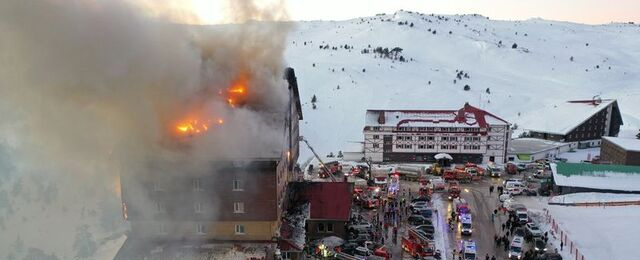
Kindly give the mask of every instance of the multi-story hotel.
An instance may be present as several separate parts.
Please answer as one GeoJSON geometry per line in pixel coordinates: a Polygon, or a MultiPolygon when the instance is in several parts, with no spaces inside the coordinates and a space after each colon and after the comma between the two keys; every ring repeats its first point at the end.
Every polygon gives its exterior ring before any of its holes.
{"type": "Polygon", "coordinates": [[[193,241],[240,241],[273,243],[279,236],[282,214],[286,206],[287,184],[291,181],[299,151],[298,141],[299,137],[298,123],[302,118],[297,83],[293,69],[287,69],[285,77],[288,82],[289,103],[284,113],[277,113],[276,125],[282,129],[283,138],[282,147],[274,147],[273,152],[258,154],[241,154],[236,160],[212,160],[209,166],[186,170],[180,166],[186,162],[166,160],[160,160],[145,162],[144,171],[121,175],[122,199],[124,214],[131,225],[131,233],[129,238],[138,241],[149,241],[153,243],[193,241]]]}
{"type": "Polygon", "coordinates": [[[454,163],[463,163],[467,162],[480,163],[494,162],[504,163],[506,159],[506,149],[510,136],[510,123],[488,112],[470,105],[466,103],[460,110],[367,110],[364,131],[364,151],[366,159],[370,159],[374,162],[435,162],[434,156],[439,153],[446,153],[452,156],[454,163]]]}

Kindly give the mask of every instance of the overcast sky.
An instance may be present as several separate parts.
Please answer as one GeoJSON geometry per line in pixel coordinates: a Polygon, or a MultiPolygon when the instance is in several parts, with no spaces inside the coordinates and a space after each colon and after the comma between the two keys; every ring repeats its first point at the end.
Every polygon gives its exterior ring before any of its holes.
{"type": "Polygon", "coordinates": [[[509,20],[522,20],[530,18],[536,18],[594,24],[608,23],[613,21],[618,22],[626,22],[631,21],[640,22],[640,0],[288,0],[289,12],[293,20],[341,20],[364,16],[369,16],[379,13],[391,13],[400,9],[429,13],[442,14],[462,14],[479,13],[492,19],[509,20]]]}

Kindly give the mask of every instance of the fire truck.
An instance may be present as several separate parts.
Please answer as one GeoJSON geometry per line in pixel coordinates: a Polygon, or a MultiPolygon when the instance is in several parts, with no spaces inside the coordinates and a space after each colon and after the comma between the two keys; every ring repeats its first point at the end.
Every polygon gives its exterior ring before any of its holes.
{"type": "Polygon", "coordinates": [[[460,198],[457,198],[453,200],[454,207],[456,211],[457,214],[465,214],[470,213],[470,210],[469,205],[464,199],[460,198]]]}
{"type": "Polygon", "coordinates": [[[401,245],[403,250],[409,253],[414,258],[418,257],[420,258],[428,256],[433,256],[435,252],[433,241],[430,240],[426,237],[417,232],[417,230],[413,228],[407,230],[407,234],[403,236],[401,245]]]}
{"type": "Polygon", "coordinates": [[[449,183],[449,200],[452,200],[460,197],[460,187],[458,184],[458,182],[453,182],[449,183]]]}
{"type": "Polygon", "coordinates": [[[456,180],[456,171],[454,170],[445,170],[443,174],[443,177],[445,181],[449,181],[456,180]]]}

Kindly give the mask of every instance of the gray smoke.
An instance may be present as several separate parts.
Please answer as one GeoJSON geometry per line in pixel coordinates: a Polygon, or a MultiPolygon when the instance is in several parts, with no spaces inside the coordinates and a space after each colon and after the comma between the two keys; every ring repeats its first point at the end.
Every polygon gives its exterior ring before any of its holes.
{"type": "MultiPolygon", "coordinates": [[[[110,210],[119,211],[118,188],[118,174],[122,171],[133,172],[146,169],[139,163],[153,158],[179,158],[192,161],[192,167],[199,167],[211,160],[274,152],[281,148],[282,137],[281,122],[272,116],[281,112],[287,101],[286,85],[283,79],[283,54],[289,24],[271,21],[287,17],[281,2],[260,10],[251,0],[230,1],[229,20],[237,24],[210,26],[189,26],[150,16],[136,5],[124,0],[96,1],[44,1],[0,0],[0,124],[0,154],[8,154],[9,160],[0,160],[0,169],[11,169],[11,174],[0,174],[0,192],[21,187],[13,198],[8,199],[8,205],[0,208],[0,252],[11,252],[17,236],[27,244],[37,244],[47,252],[60,252],[68,249],[68,242],[43,242],[42,234],[56,230],[30,229],[20,225],[42,226],[38,217],[29,216],[29,207],[49,207],[56,202],[42,206],[34,197],[37,188],[23,188],[25,183],[36,182],[53,196],[65,207],[63,215],[51,215],[46,218],[62,219],[73,214],[73,208],[83,204],[90,208],[92,202],[116,206],[110,210]],[[184,119],[212,120],[210,130],[204,135],[179,135],[175,125],[184,119]],[[247,81],[245,102],[233,108],[227,104],[227,90],[240,79],[247,81]],[[14,221],[21,214],[26,214],[26,220],[14,221]],[[225,120],[223,125],[214,123],[219,119],[225,120]]],[[[60,220],[59,225],[77,226],[76,220],[69,216],[68,221],[60,220]]],[[[72,234],[61,234],[60,240],[73,240],[72,234]]]]}

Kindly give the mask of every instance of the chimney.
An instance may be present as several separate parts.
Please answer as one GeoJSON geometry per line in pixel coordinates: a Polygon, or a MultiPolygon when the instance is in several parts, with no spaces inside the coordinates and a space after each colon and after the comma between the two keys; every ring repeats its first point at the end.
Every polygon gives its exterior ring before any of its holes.
{"type": "Polygon", "coordinates": [[[385,113],[384,111],[380,111],[379,114],[378,119],[378,123],[381,124],[385,124],[385,113]]]}

